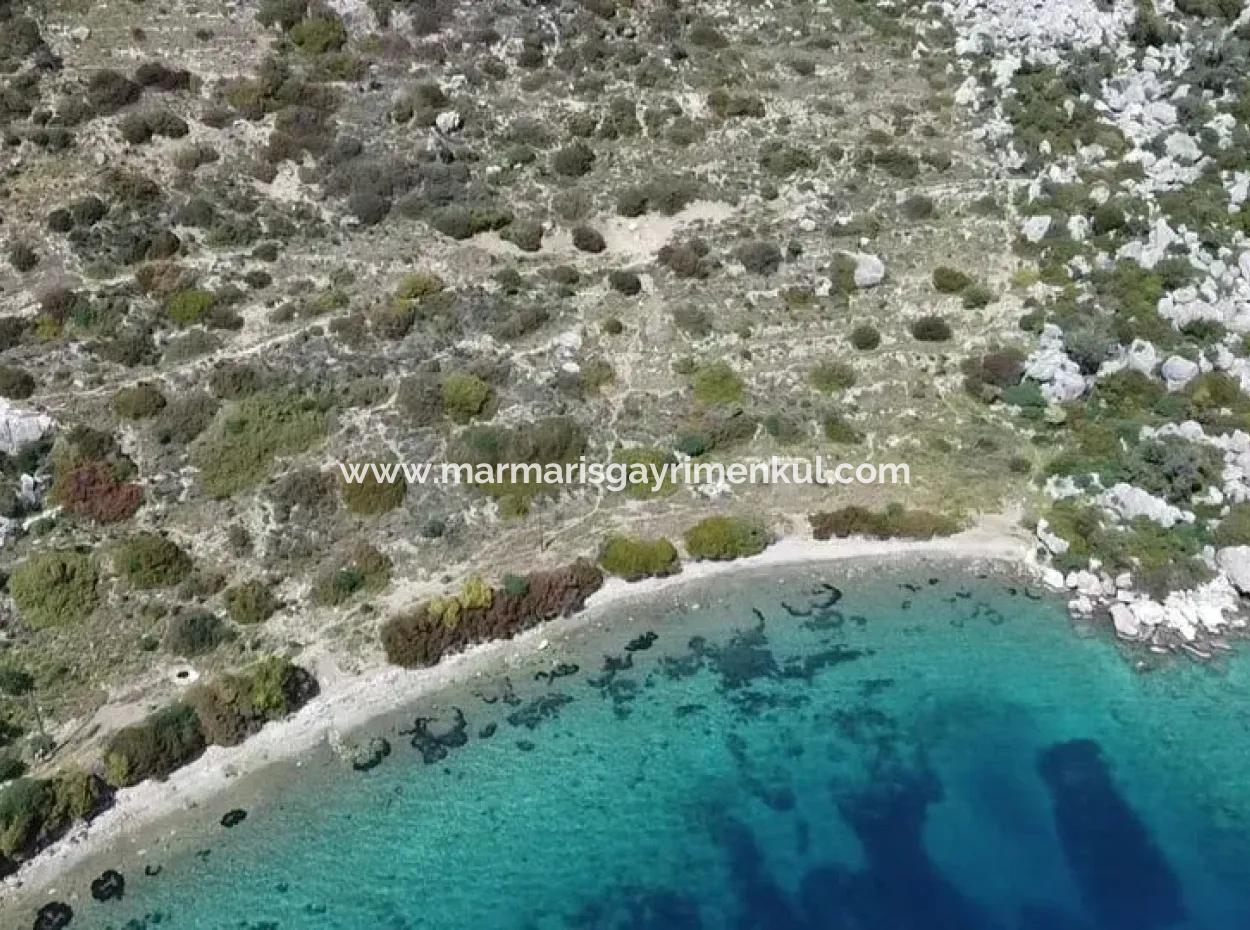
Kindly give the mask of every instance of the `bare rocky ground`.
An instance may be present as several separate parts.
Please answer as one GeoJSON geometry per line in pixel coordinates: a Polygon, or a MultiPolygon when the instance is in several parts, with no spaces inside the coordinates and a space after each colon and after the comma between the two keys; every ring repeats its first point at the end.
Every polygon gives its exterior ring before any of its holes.
{"type": "MultiPolygon", "coordinates": [[[[377,661],[380,622],[472,572],[492,580],[594,554],[609,533],[672,538],[709,513],[756,515],[778,533],[803,533],[811,511],[898,502],[965,520],[1019,503],[1078,613],[1109,607],[1122,636],[1207,649],[1239,616],[1237,584],[1250,533],[1240,458],[1249,453],[1242,283],[1245,119],[1238,75],[1248,37],[1240,7],[1007,3],[488,2],[206,3],[0,4],[0,238],[0,396],[7,612],[0,624],[6,667],[27,668],[60,747],[51,767],[210,674],[277,652],[342,670],[377,661]],[[752,460],[820,454],[835,460],[908,463],[911,486],[682,488],[660,495],[523,488],[342,488],[335,462],[609,458],[752,460]]],[[[12,730],[33,729],[27,701],[10,701],[12,730]]]]}

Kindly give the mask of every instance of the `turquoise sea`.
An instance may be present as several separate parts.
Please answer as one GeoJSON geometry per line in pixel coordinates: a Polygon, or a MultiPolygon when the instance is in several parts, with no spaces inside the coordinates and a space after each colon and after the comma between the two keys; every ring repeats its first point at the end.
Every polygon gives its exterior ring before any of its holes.
{"type": "MultiPolygon", "coordinates": [[[[93,901],[85,882],[57,890],[74,911],[70,927],[160,930],[664,930],[672,928],[811,930],[999,930],[1250,928],[1250,663],[1240,658],[1207,664],[1127,652],[1105,635],[1075,629],[1059,603],[1004,575],[969,576],[944,565],[874,569],[811,567],[697,583],[647,605],[616,609],[595,627],[558,638],[528,666],[463,685],[374,727],[394,748],[380,767],[356,773],[324,754],[269,780],[264,798],[217,825],[240,798],[222,798],[211,828],[179,850],[107,862],[125,881],[121,898],[93,901]]],[[[33,926],[33,908],[16,925],[33,926]]]]}

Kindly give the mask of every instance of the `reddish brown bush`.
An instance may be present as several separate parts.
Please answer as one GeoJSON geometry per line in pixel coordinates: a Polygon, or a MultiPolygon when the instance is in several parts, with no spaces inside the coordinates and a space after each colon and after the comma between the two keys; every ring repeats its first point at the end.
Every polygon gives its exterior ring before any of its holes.
{"type": "Polygon", "coordinates": [[[465,608],[452,621],[430,614],[425,603],[411,612],[391,618],[382,628],[382,639],[389,662],[409,668],[426,667],[436,664],[443,656],[460,651],[471,644],[512,637],[543,622],[579,611],[588,597],[603,584],[603,575],[598,567],[586,560],[579,560],[564,568],[531,574],[521,583],[511,583],[494,592],[489,606],[465,608]]]}
{"type": "Polygon", "coordinates": [[[94,461],[85,463],[58,476],[52,490],[52,500],[75,515],[102,524],[116,523],[130,518],[136,513],[144,500],[139,485],[117,481],[110,466],[103,462],[94,461]]]}

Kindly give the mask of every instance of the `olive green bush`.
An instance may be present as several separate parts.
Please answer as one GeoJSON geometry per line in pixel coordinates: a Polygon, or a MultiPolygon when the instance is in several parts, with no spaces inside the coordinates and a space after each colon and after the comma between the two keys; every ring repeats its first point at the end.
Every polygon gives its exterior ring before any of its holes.
{"type": "Polygon", "coordinates": [[[305,451],[323,437],[327,428],[328,418],[324,407],[315,400],[288,394],[263,392],[236,402],[218,414],[213,424],[192,450],[192,461],[200,470],[200,482],[211,497],[224,498],[252,487],[268,475],[276,458],[305,451]]]}
{"type": "Polygon", "coordinates": [[[281,605],[274,593],[272,585],[260,579],[252,579],[230,587],[225,590],[223,597],[225,608],[232,621],[241,625],[254,625],[265,622],[281,605]]]}
{"type": "Polygon", "coordinates": [[[756,555],[764,550],[772,541],[772,536],[762,523],[752,518],[729,516],[713,516],[700,521],[688,529],[684,535],[685,547],[690,556],[697,560],[729,560],[756,555]]]}
{"type": "Polygon", "coordinates": [[[9,592],[25,625],[35,629],[61,626],[78,622],[89,616],[98,604],[97,572],[89,556],[76,550],[63,549],[34,553],[14,568],[9,580],[9,592]]]}
{"type": "Polygon", "coordinates": [[[646,539],[615,535],[605,540],[599,555],[599,563],[607,573],[621,577],[627,581],[636,581],[644,578],[671,575],[680,571],[680,559],[676,549],[670,541],[664,538],[646,539]]]}

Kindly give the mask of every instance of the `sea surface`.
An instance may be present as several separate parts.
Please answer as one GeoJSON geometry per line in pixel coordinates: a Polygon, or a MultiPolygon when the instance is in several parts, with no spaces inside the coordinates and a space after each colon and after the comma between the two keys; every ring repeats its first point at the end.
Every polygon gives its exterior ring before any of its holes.
{"type": "Polygon", "coordinates": [[[122,898],[95,902],[83,887],[63,891],[74,912],[71,927],[183,930],[668,930],[672,928],[916,930],[1133,930],[1250,928],[1250,663],[1240,657],[1207,664],[1129,652],[1103,635],[1075,629],[1059,603],[1004,575],[964,574],[947,566],[811,567],[704,582],[606,616],[599,628],[556,640],[528,665],[457,687],[373,729],[389,737],[393,752],[376,769],[356,773],[327,754],[270,781],[264,800],[216,824],[235,805],[223,797],[212,828],[180,850],[113,862],[125,883],[122,898]]]}

